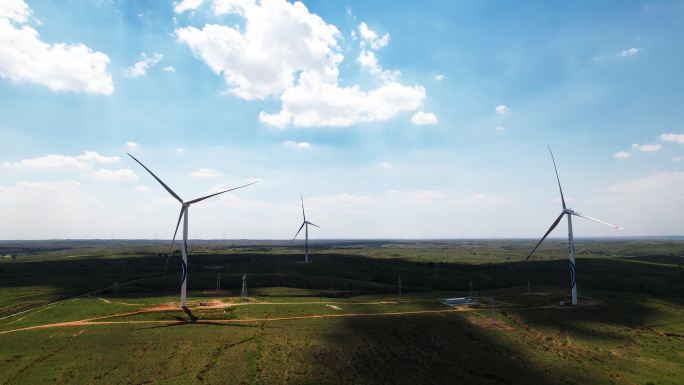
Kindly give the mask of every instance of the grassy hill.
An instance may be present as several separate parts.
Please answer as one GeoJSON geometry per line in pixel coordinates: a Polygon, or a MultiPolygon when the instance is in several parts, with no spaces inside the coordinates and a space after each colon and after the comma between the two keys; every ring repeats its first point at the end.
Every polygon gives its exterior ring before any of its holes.
{"type": "Polygon", "coordinates": [[[679,240],[642,240],[579,240],[577,266],[580,307],[558,306],[569,297],[565,243],[550,241],[531,262],[523,261],[532,241],[492,240],[450,241],[357,241],[317,243],[311,264],[304,265],[299,250],[281,244],[214,242],[192,243],[189,264],[190,311],[178,310],[178,255],[172,255],[164,277],[166,244],[140,241],[1,242],[0,252],[0,268],[0,384],[74,383],[343,384],[680,384],[684,374],[684,242],[679,240]],[[440,299],[472,294],[480,304],[453,308],[439,303],[440,299]],[[248,273],[249,298],[238,298],[242,273],[248,273]],[[402,296],[398,296],[397,277],[402,279],[402,296]],[[221,274],[221,291],[216,290],[217,275],[221,274]]]}

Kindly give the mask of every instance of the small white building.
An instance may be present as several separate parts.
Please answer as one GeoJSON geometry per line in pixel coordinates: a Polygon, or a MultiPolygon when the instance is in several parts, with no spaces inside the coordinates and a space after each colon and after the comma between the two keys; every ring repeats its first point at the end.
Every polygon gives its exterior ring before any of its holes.
{"type": "Polygon", "coordinates": [[[468,305],[476,304],[478,302],[471,298],[462,297],[460,298],[450,298],[440,301],[444,304],[449,306],[468,305]]]}

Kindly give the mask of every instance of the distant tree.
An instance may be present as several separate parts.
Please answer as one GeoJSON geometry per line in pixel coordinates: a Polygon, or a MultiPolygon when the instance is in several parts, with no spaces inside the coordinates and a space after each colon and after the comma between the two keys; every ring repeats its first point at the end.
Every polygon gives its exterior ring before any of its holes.
{"type": "Polygon", "coordinates": [[[17,256],[18,255],[14,254],[10,256],[12,257],[11,258],[13,262],[16,262],[17,256]]]}

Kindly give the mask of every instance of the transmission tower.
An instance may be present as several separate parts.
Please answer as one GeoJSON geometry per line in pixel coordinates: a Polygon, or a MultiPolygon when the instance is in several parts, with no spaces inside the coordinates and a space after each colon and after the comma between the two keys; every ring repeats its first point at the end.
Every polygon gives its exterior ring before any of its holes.
{"type": "Polygon", "coordinates": [[[241,297],[244,298],[248,296],[247,285],[247,276],[245,272],[242,277],[242,282],[241,297]]]}

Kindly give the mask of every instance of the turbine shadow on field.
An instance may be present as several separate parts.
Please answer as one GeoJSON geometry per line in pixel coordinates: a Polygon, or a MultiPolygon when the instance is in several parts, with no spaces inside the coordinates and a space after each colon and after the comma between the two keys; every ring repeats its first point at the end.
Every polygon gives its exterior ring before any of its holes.
{"type": "Polygon", "coordinates": [[[182,308],[183,311],[188,317],[191,323],[193,323],[197,321],[197,318],[192,312],[189,308],[185,307],[182,308]]]}
{"type": "Polygon", "coordinates": [[[468,383],[475,384],[506,383],[510,384],[527,383],[551,383],[548,378],[528,361],[524,353],[508,345],[496,330],[486,330],[476,327],[460,314],[421,315],[408,318],[398,317],[387,320],[365,319],[348,319],[343,328],[348,334],[345,339],[336,334],[328,337],[331,343],[342,351],[357,347],[354,355],[341,365],[336,365],[340,373],[353,369],[364,376],[362,383],[376,383],[411,384],[419,383],[444,384],[468,383]],[[395,364],[386,365],[387,361],[395,364]]]}
{"type": "Polygon", "coordinates": [[[193,325],[197,325],[218,326],[223,327],[246,328],[260,328],[261,326],[256,324],[236,323],[214,322],[207,320],[192,321],[182,320],[177,321],[179,322],[152,326],[137,328],[133,330],[144,330],[172,328],[177,327],[193,325]]]}

